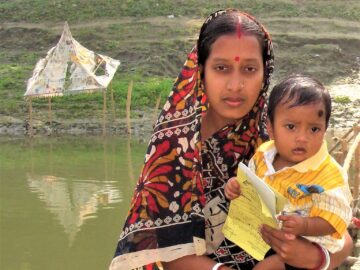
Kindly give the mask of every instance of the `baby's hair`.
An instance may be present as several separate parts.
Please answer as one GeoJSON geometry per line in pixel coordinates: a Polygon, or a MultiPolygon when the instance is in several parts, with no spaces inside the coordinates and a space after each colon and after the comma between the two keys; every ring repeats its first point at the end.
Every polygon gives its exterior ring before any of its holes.
{"type": "Polygon", "coordinates": [[[331,114],[331,98],[329,93],[321,82],[316,79],[306,75],[299,74],[295,74],[289,76],[280,82],[276,85],[274,87],[270,94],[268,108],[268,116],[271,123],[273,124],[275,115],[275,109],[277,105],[282,104],[291,103],[290,108],[298,106],[307,105],[313,103],[323,102],[325,107],[325,111],[326,129],[328,125],[331,114]]]}

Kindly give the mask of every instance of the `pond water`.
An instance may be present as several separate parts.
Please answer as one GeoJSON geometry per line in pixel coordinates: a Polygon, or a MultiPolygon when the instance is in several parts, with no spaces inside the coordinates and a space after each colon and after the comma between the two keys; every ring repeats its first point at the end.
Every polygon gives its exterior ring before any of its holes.
{"type": "Polygon", "coordinates": [[[0,146],[0,269],[14,270],[67,269],[84,269],[91,270],[107,269],[115,250],[116,245],[129,205],[138,174],[143,161],[146,145],[140,142],[123,139],[78,138],[45,138],[28,141],[24,139],[1,139],[0,146]]]}
{"type": "Polygon", "coordinates": [[[35,138],[31,141],[27,139],[0,138],[0,269],[13,270],[40,270],[45,269],[58,270],[92,270],[107,269],[114,253],[117,240],[123,225],[146,149],[146,144],[135,140],[116,138],[105,139],[93,137],[51,137],[35,138]]]}

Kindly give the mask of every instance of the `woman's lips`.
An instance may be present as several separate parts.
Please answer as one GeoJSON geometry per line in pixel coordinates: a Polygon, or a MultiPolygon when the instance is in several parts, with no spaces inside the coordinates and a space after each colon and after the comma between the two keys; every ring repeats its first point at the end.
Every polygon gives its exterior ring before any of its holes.
{"type": "Polygon", "coordinates": [[[243,104],[246,101],[242,98],[232,98],[228,97],[230,98],[224,98],[224,102],[228,105],[230,106],[237,107],[243,104]]]}

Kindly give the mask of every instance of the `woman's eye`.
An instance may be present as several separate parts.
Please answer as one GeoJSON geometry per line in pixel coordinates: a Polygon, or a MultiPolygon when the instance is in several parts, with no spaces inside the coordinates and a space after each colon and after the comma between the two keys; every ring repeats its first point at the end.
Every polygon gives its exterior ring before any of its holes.
{"type": "Polygon", "coordinates": [[[286,127],[287,129],[292,130],[295,128],[295,125],[291,124],[287,124],[286,127]]]}
{"type": "Polygon", "coordinates": [[[245,67],[244,70],[247,72],[252,73],[256,71],[257,69],[258,68],[251,66],[247,66],[249,67],[245,67]]]}
{"type": "Polygon", "coordinates": [[[214,68],[218,71],[223,71],[227,69],[228,68],[224,65],[218,65],[214,68]]]}

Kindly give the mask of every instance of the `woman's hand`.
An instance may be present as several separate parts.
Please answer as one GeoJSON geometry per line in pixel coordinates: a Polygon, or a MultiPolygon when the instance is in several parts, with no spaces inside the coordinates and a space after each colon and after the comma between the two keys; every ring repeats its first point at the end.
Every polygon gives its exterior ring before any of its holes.
{"type": "MultiPolygon", "coordinates": [[[[279,255],[284,262],[290,265],[301,268],[312,269],[319,267],[322,257],[318,248],[309,241],[301,237],[297,237],[292,234],[286,233],[278,229],[272,228],[264,224],[261,229],[262,238],[266,243],[270,245],[275,252],[279,255]]],[[[345,243],[343,249],[336,253],[330,255],[330,265],[329,270],[339,266],[351,253],[353,245],[350,235],[346,231],[345,236],[345,243]]]]}
{"type": "Polygon", "coordinates": [[[320,265],[321,261],[321,256],[317,247],[310,242],[303,238],[281,231],[281,230],[272,228],[266,225],[262,225],[261,231],[262,237],[266,243],[270,245],[271,247],[284,262],[295,267],[310,269],[315,268],[320,265]]]}
{"type": "Polygon", "coordinates": [[[237,180],[236,177],[233,177],[229,179],[225,185],[224,190],[225,195],[227,199],[231,200],[235,199],[239,197],[241,193],[240,190],[240,185],[237,180]]]}

